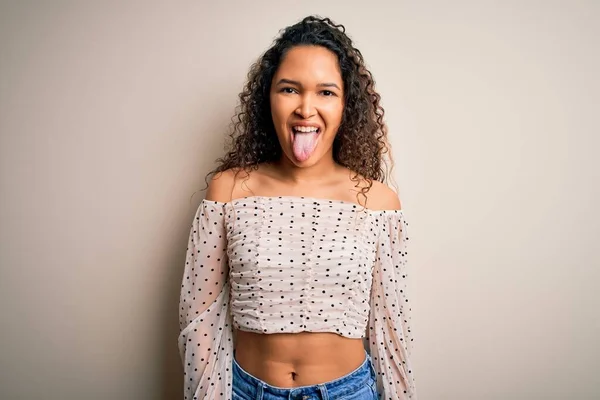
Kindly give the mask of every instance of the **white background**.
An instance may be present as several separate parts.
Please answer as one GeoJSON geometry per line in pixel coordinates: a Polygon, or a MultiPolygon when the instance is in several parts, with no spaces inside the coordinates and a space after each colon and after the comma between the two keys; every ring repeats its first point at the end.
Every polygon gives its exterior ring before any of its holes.
{"type": "Polygon", "coordinates": [[[598,116],[600,103],[600,1],[264,1],[212,2],[58,1],[2,1],[0,14],[0,399],[181,399],[182,375],[177,347],[179,290],[189,229],[196,208],[203,196],[204,177],[223,150],[223,140],[249,67],[272,42],[279,30],[309,14],[317,13],[344,24],[368,63],[382,97],[397,164],[394,173],[410,226],[415,373],[420,399],[591,399],[600,397],[599,303],[600,181],[598,116]]]}

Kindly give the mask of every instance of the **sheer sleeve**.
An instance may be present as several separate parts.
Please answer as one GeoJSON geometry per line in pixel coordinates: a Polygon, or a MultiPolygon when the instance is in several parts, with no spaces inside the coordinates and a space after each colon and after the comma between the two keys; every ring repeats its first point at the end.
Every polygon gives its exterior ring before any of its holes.
{"type": "Polygon", "coordinates": [[[403,211],[399,210],[386,210],[377,217],[379,226],[379,238],[375,261],[370,299],[370,311],[368,328],[366,334],[368,342],[368,350],[372,357],[377,377],[378,392],[382,399],[417,399],[410,359],[413,341],[410,325],[410,305],[406,296],[407,268],[407,253],[406,246],[408,239],[403,211]]]}
{"type": "Polygon", "coordinates": [[[178,342],[180,355],[184,369],[184,398],[188,400],[213,399],[231,399],[231,365],[233,353],[232,327],[229,306],[229,295],[227,245],[224,203],[203,200],[198,209],[192,223],[186,255],[185,267],[180,296],[180,333],[178,342]]]}

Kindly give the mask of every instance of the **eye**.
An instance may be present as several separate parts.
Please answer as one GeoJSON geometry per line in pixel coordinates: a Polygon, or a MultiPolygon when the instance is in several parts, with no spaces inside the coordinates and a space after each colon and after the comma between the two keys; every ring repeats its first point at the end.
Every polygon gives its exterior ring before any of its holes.
{"type": "Polygon", "coordinates": [[[327,97],[336,96],[336,94],[334,92],[326,90],[322,91],[322,93],[327,97]]]}
{"type": "Polygon", "coordinates": [[[294,92],[296,90],[293,88],[289,87],[285,87],[281,89],[280,92],[288,93],[289,94],[294,92]]]}

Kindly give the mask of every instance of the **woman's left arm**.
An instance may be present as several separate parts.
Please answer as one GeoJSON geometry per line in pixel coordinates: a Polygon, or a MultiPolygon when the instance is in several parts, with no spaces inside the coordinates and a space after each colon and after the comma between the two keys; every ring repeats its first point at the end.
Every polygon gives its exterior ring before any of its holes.
{"type": "Polygon", "coordinates": [[[413,338],[410,326],[410,307],[406,293],[407,281],[407,224],[402,210],[385,210],[377,218],[380,230],[375,264],[373,268],[373,277],[370,300],[370,311],[368,328],[369,348],[377,375],[377,385],[380,396],[385,399],[416,399],[416,392],[410,358],[413,338]]]}

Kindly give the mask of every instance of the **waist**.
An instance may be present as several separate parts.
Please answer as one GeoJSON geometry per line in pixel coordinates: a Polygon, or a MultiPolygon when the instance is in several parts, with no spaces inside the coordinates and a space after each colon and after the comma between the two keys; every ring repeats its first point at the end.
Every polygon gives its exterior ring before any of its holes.
{"type": "Polygon", "coordinates": [[[307,332],[276,334],[260,334],[244,331],[236,331],[236,342],[235,359],[242,368],[252,375],[274,386],[281,387],[295,387],[318,384],[329,381],[345,375],[354,370],[364,362],[365,352],[362,340],[348,338],[332,333],[311,333],[307,332]]]}

